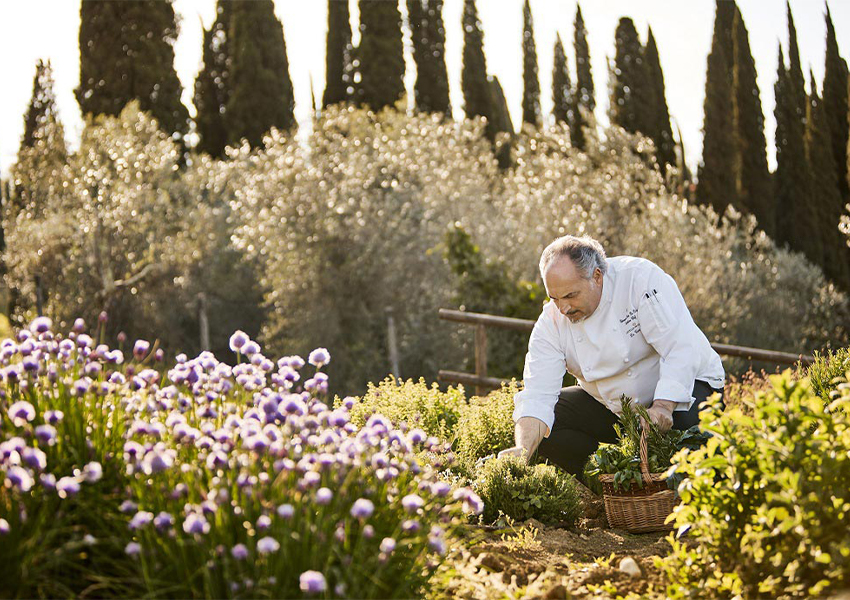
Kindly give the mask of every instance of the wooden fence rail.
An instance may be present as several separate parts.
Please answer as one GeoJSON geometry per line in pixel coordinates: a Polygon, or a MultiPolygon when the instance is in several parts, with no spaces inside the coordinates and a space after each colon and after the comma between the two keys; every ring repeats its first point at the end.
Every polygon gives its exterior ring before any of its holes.
{"type": "MultiPolygon", "coordinates": [[[[498,389],[505,380],[487,376],[487,335],[486,330],[487,326],[524,332],[532,332],[535,321],[513,318],[441,308],[439,312],[439,319],[467,324],[475,325],[475,374],[444,370],[439,370],[438,379],[448,383],[458,383],[476,386],[476,394],[481,395],[492,389],[498,389]]],[[[805,366],[810,365],[814,360],[813,356],[716,343],[712,343],[712,348],[720,355],[770,362],[775,364],[792,365],[799,363],[805,366]]]]}

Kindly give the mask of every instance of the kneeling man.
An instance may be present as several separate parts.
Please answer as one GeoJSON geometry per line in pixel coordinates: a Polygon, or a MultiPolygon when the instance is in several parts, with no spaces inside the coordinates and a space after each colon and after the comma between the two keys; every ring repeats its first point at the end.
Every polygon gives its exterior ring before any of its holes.
{"type": "Polygon", "coordinates": [[[697,424],[700,403],[716,391],[722,393],[725,375],[721,360],[691,316],[675,281],[654,263],[644,259],[624,256],[607,258],[599,242],[587,237],[561,236],[542,252],[540,270],[549,299],[532,331],[524,369],[524,389],[515,396],[515,446],[499,453],[531,456],[534,452],[580,478],[585,463],[601,442],[616,442],[614,427],[621,409],[620,399],[624,395],[647,408],[650,418],[664,431],[672,427],[683,430],[697,424]],[[575,377],[579,385],[561,389],[566,371],[575,377]]]}

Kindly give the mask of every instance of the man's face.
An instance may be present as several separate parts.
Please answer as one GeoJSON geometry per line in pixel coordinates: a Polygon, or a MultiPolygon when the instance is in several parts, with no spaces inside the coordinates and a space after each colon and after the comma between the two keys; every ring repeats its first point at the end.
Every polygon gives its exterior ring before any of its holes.
{"type": "Polygon", "coordinates": [[[603,280],[602,272],[597,268],[590,279],[585,278],[582,272],[576,268],[572,260],[568,257],[559,257],[551,264],[543,275],[544,283],[548,296],[556,305],[559,311],[572,322],[577,322],[590,316],[597,308],[601,299],[603,280]]]}

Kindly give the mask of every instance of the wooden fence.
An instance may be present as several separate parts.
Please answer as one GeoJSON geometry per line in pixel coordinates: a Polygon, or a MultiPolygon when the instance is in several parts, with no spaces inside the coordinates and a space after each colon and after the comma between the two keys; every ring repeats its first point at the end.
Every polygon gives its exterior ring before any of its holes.
{"type": "MultiPolygon", "coordinates": [[[[492,389],[498,389],[504,380],[487,376],[487,326],[530,333],[535,321],[440,308],[439,319],[473,325],[475,329],[475,374],[440,369],[438,376],[439,381],[475,386],[477,395],[482,395],[492,389]]],[[[716,343],[711,346],[718,354],[785,365],[801,364],[808,365],[815,361],[813,356],[716,343]]]]}

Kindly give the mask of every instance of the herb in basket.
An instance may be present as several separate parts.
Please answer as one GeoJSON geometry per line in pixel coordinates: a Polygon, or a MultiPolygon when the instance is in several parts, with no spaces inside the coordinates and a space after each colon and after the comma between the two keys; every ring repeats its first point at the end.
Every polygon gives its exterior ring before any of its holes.
{"type": "MultiPolygon", "coordinates": [[[[599,474],[607,474],[615,476],[613,483],[616,490],[628,490],[633,482],[639,488],[643,488],[643,480],[640,467],[639,448],[642,429],[641,418],[650,426],[647,433],[648,465],[650,473],[658,473],[666,470],[671,466],[671,457],[684,447],[695,449],[705,443],[710,434],[702,432],[695,426],[685,431],[671,430],[663,434],[655,424],[651,422],[645,407],[633,403],[629,398],[623,397],[620,422],[614,426],[618,441],[614,444],[602,443],[591,457],[585,470],[586,477],[597,481],[599,474]]],[[[678,483],[678,478],[670,477],[667,482],[669,488],[674,489],[678,483]]]]}

